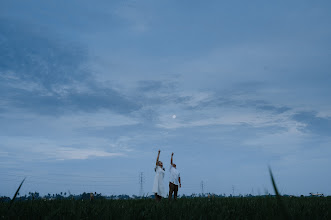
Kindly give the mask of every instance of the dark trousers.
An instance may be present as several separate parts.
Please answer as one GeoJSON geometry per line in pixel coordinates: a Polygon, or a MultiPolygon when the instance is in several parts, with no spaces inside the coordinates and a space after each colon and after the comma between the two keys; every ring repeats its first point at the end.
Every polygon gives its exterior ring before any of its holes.
{"type": "Polygon", "coordinates": [[[155,194],[155,199],[157,202],[161,201],[162,197],[156,194],[158,193],[155,193],[155,194]]]}
{"type": "Polygon", "coordinates": [[[171,200],[173,192],[174,194],[174,199],[177,200],[178,187],[179,186],[174,184],[170,182],[169,183],[169,200],[171,200]]]}

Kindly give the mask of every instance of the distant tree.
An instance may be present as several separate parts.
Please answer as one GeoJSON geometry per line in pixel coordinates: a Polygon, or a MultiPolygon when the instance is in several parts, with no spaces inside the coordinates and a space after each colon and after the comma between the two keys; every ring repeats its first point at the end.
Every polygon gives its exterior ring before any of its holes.
{"type": "Polygon", "coordinates": [[[86,200],[90,200],[90,193],[87,193],[85,192],[80,195],[81,199],[86,200]]]}
{"type": "Polygon", "coordinates": [[[129,199],[131,198],[127,195],[119,195],[118,198],[121,199],[129,199]]]}
{"type": "Polygon", "coordinates": [[[34,194],[34,198],[38,199],[40,196],[39,192],[35,192],[34,194]]]}

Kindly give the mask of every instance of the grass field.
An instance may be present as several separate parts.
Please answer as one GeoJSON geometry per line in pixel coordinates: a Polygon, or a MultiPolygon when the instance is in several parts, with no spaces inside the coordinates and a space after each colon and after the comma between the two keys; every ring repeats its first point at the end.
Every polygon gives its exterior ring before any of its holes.
{"type": "MultiPolygon", "coordinates": [[[[58,200],[46,201],[42,200],[20,201],[16,201],[8,211],[9,202],[1,202],[0,207],[1,218],[5,219],[9,218],[20,219],[64,219],[161,219],[280,219],[284,218],[283,211],[279,203],[275,197],[244,197],[242,198],[182,198],[177,201],[170,202],[165,199],[158,203],[151,199],[119,200],[111,200],[101,199],[92,201],[72,200],[58,200]]],[[[282,197],[282,201],[291,219],[331,219],[331,197],[316,198],[312,197],[282,197]]]]}

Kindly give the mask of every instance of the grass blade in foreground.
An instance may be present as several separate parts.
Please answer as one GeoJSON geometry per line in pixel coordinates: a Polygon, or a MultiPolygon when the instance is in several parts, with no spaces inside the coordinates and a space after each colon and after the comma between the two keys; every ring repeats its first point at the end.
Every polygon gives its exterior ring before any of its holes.
{"type": "Polygon", "coordinates": [[[10,202],[10,204],[8,210],[12,207],[11,206],[18,194],[20,189],[26,178],[24,178],[17,190],[15,194],[10,202]]]}
{"type": "Polygon", "coordinates": [[[282,214],[284,219],[291,219],[289,214],[283,201],[282,200],[277,188],[276,183],[275,183],[273,175],[270,167],[269,166],[269,171],[271,178],[271,179],[276,196],[277,200],[277,201],[281,209],[282,214]]]}

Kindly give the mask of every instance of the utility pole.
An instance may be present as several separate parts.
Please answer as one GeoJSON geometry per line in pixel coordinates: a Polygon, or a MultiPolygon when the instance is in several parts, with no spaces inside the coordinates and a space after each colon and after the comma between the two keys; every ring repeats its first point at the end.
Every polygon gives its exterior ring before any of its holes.
{"type": "Polygon", "coordinates": [[[201,193],[203,196],[204,192],[204,182],[202,180],[200,184],[201,189],[201,193]]]}
{"type": "Polygon", "coordinates": [[[235,188],[233,184],[232,186],[232,196],[234,196],[234,192],[235,188]]]}
{"type": "Polygon", "coordinates": [[[142,197],[143,195],[143,187],[144,179],[143,172],[140,172],[139,175],[139,179],[140,189],[139,196],[142,197]]]}

